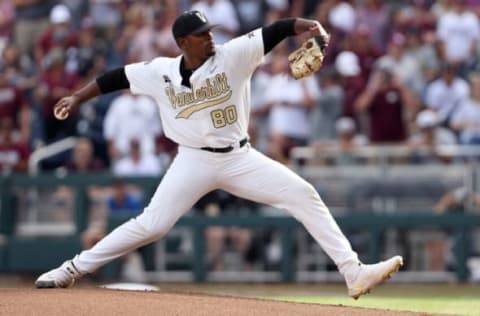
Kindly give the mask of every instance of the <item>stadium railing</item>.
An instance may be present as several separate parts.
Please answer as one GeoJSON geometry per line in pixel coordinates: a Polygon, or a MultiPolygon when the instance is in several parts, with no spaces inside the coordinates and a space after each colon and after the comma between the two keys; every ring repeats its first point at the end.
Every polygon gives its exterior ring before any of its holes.
{"type": "MultiPolygon", "coordinates": [[[[86,226],[88,205],[87,188],[93,185],[106,186],[111,184],[115,178],[110,174],[65,175],[61,174],[40,174],[36,176],[13,174],[0,177],[0,213],[0,234],[3,235],[4,244],[0,246],[0,270],[8,272],[38,272],[52,267],[80,250],[79,235],[86,226]],[[42,221],[42,206],[29,204],[21,206],[19,200],[26,196],[29,189],[42,189],[53,188],[59,186],[69,186],[75,191],[74,211],[70,220],[73,224],[74,230],[62,230],[64,224],[53,221],[42,221]]],[[[424,227],[433,227],[447,230],[455,241],[456,275],[459,280],[467,280],[468,272],[466,261],[470,253],[469,232],[480,225],[480,216],[476,214],[456,213],[437,215],[428,210],[417,210],[413,209],[403,212],[384,211],[378,209],[358,212],[333,212],[339,224],[346,231],[362,228],[369,234],[367,257],[369,263],[382,259],[383,232],[391,228],[408,230],[424,227]]],[[[193,280],[201,281],[208,279],[208,270],[205,264],[205,248],[204,229],[209,226],[240,226],[254,228],[273,228],[279,232],[283,254],[280,265],[280,280],[287,281],[296,280],[294,258],[290,255],[295,235],[293,231],[299,228],[300,224],[295,219],[285,216],[230,216],[208,217],[195,215],[182,217],[176,226],[188,227],[192,230],[193,246],[191,262],[192,266],[193,280]]],[[[158,184],[159,178],[127,178],[126,181],[144,188],[147,196],[151,195],[158,184]]]]}

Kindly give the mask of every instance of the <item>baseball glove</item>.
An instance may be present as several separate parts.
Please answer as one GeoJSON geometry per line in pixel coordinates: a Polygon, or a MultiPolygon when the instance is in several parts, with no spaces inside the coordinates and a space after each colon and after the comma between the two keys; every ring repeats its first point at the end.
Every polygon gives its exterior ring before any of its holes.
{"type": "Polygon", "coordinates": [[[288,58],[290,70],[294,78],[298,79],[309,76],[320,69],[322,65],[327,44],[326,40],[321,36],[317,36],[311,38],[305,42],[297,49],[290,54],[289,54],[288,58]]]}

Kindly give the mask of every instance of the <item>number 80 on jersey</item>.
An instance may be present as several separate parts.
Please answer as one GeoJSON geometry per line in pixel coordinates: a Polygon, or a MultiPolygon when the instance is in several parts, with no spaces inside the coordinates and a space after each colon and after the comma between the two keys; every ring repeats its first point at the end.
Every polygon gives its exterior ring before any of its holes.
{"type": "Polygon", "coordinates": [[[228,124],[232,124],[237,121],[238,117],[237,112],[235,105],[230,105],[223,109],[219,109],[211,111],[210,115],[211,115],[212,122],[215,128],[220,128],[224,127],[228,124]]]}

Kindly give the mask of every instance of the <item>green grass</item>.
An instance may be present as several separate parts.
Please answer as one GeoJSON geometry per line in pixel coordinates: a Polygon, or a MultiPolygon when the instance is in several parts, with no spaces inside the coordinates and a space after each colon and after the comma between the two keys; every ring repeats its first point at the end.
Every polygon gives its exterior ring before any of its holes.
{"type": "Polygon", "coordinates": [[[344,296],[287,297],[275,297],[276,300],[299,302],[349,306],[371,308],[395,310],[430,313],[437,314],[462,315],[480,315],[480,298],[477,296],[462,296],[458,297],[446,296],[432,296],[420,295],[414,296],[391,297],[387,296],[373,297],[361,297],[357,302],[344,296]]]}
{"type": "Polygon", "coordinates": [[[346,295],[346,289],[341,286],[321,286],[315,289],[310,290],[317,290],[308,294],[304,293],[299,293],[271,295],[270,298],[281,300],[299,302],[349,306],[358,307],[420,312],[435,314],[460,315],[480,315],[480,286],[477,284],[396,284],[390,283],[381,286],[373,291],[371,295],[362,296],[356,301],[346,295]]]}
{"type": "Polygon", "coordinates": [[[480,284],[401,284],[388,282],[377,288],[369,295],[363,296],[355,301],[347,295],[347,289],[343,283],[335,284],[315,284],[311,283],[303,284],[299,283],[285,284],[216,284],[212,283],[196,284],[176,284],[170,285],[162,284],[158,285],[164,290],[189,291],[214,294],[229,295],[309,303],[350,306],[357,307],[419,312],[437,315],[441,314],[454,315],[480,315],[480,284]]]}
{"type": "Polygon", "coordinates": [[[347,295],[347,289],[343,283],[334,284],[294,283],[272,284],[212,283],[178,284],[158,284],[162,291],[187,292],[205,293],[223,295],[230,295],[244,297],[251,297],[295,302],[310,303],[394,310],[427,313],[432,314],[480,316],[480,284],[401,284],[388,282],[377,288],[369,295],[363,296],[355,301],[347,295]]]}

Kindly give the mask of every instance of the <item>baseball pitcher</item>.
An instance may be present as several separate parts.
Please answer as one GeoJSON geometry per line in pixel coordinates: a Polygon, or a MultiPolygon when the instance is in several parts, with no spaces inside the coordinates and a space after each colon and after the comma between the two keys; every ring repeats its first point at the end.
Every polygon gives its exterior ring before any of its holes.
{"type": "Polygon", "coordinates": [[[298,79],[307,76],[319,69],[330,37],[318,21],[299,18],[283,19],[234,39],[222,45],[215,45],[211,30],[213,26],[200,11],[189,11],[180,15],[173,24],[172,33],[183,54],[175,58],[158,57],[150,61],[131,64],[107,72],[73,94],[60,100],[55,107],[55,115],[62,120],[84,101],[99,95],[122,89],[130,89],[133,93],[151,96],[158,104],[163,128],[166,136],[179,144],[178,153],[142,214],[118,227],[93,247],[80,253],[57,268],[43,274],[34,282],[37,288],[69,287],[80,277],[133,250],[163,237],[181,216],[189,210],[205,194],[216,189],[222,189],[242,198],[283,209],[299,220],[335,263],[345,279],[350,295],[356,299],[369,291],[399,269],[404,260],[399,255],[376,264],[362,264],[339,228],[314,187],[283,165],[261,154],[249,145],[247,131],[250,108],[250,81],[252,74],[265,55],[286,37],[307,33],[314,39],[308,41],[289,57],[291,75],[298,79]]]}

